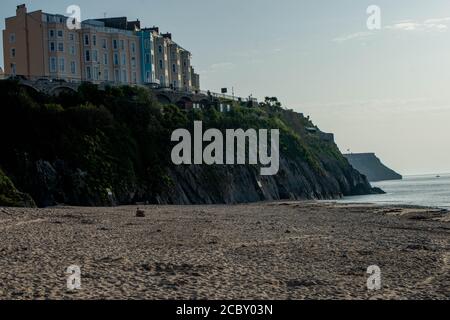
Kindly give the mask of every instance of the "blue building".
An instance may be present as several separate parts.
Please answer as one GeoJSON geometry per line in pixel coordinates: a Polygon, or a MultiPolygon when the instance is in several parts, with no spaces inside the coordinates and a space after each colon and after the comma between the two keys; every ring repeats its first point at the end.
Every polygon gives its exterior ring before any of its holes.
{"type": "Polygon", "coordinates": [[[141,75],[142,83],[146,84],[150,84],[159,83],[156,77],[155,67],[154,48],[154,35],[158,33],[159,31],[157,27],[152,28],[148,28],[139,30],[136,34],[140,37],[141,63],[141,75]]]}

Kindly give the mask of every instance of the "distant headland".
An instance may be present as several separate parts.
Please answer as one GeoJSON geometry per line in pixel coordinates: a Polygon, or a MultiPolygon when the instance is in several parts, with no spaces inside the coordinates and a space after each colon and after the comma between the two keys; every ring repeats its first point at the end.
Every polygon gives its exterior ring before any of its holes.
{"type": "Polygon", "coordinates": [[[353,167],[368,178],[369,181],[374,182],[388,180],[400,180],[404,177],[398,173],[384,165],[380,159],[373,153],[360,153],[356,154],[346,154],[344,155],[353,167]]]}

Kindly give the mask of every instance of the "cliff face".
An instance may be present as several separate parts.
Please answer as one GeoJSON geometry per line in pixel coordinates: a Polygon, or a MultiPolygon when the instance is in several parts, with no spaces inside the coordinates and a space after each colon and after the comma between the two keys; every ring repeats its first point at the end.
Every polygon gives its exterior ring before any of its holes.
{"type": "MultiPolygon", "coordinates": [[[[26,174],[30,179],[23,185],[30,193],[38,205],[43,207],[63,203],[72,205],[97,206],[116,204],[133,204],[137,202],[145,202],[157,204],[232,204],[262,201],[289,200],[335,199],[343,196],[369,194],[379,192],[370,186],[365,177],[349,166],[344,166],[334,161],[329,161],[325,164],[327,168],[323,173],[319,174],[306,163],[301,161],[293,161],[282,156],[280,163],[280,170],[278,174],[273,176],[261,176],[259,168],[254,166],[168,166],[165,176],[166,184],[156,190],[149,190],[147,186],[137,182],[126,186],[117,184],[105,189],[96,189],[90,180],[89,173],[78,169],[67,167],[61,159],[53,163],[41,160],[32,164],[26,174]],[[111,189],[114,195],[110,200],[107,196],[107,189],[111,189]]],[[[26,205],[23,201],[20,205],[26,205]]]]}
{"type": "MultiPolygon", "coordinates": [[[[332,135],[322,133],[310,120],[297,113],[267,103],[253,109],[234,106],[231,112],[221,113],[213,108],[202,111],[183,112],[174,106],[162,107],[155,102],[146,90],[126,87],[107,89],[104,93],[91,86],[81,87],[78,93],[54,98],[28,93],[12,82],[0,82],[0,90],[5,103],[0,109],[0,147],[2,151],[0,165],[10,180],[9,189],[14,185],[21,196],[26,192],[38,206],[49,206],[61,203],[72,205],[97,206],[143,202],[159,204],[230,204],[269,200],[333,199],[346,195],[358,195],[380,191],[372,189],[366,178],[350,166],[333,142],[332,135]],[[205,129],[216,128],[220,130],[231,129],[267,128],[280,130],[280,170],[276,176],[261,176],[258,166],[174,166],[170,159],[171,150],[174,145],[170,140],[172,131],[181,127],[192,131],[193,121],[202,121],[205,129]]],[[[7,205],[30,205],[30,201],[23,201],[7,205]]]]}
{"type": "Polygon", "coordinates": [[[241,166],[230,167],[218,166],[208,168],[197,166],[179,167],[170,169],[170,176],[175,183],[173,188],[160,196],[159,201],[165,203],[185,204],[200,203],[212,204],[219,203],[227,204],[263,201],[286,200],[333,199],[348,195],[370,194],[374,192],[363,177],[357,172],[349,168],[342,168],[334,163],[330,165],[331,170],[322,175],[317,175],[306,163],[291,161],[282,157],[279,174],[274,176],[260,176],[257,168],[241,166]]]}
{"type": "Polygon", "coordinates": [[[393,170],[384,165],[378,157],[373,153],[364,153],[360,154],[346,154],[345,156],[353,167],[368,178],[369,181],[374,182],[388,180],[401,180],[402,176],[393,170]]]}

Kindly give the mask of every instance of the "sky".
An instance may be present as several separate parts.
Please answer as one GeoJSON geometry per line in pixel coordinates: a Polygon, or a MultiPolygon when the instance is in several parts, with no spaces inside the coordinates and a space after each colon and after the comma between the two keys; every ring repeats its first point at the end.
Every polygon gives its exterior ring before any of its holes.
{"type": "MultiPolygon", "coordinates": [[[[342,152],[374,152],[389,166],[405,175],[450,172],[450,0],[425,1],[421,0],[308,0],[163,0],[55,1],[41,0],[25,1],[1,0],[0,5],[0,26],[4,29],[4,18],[15,15],[16,4],[26,3],[29,11],[41,9],[51,13],[64,13],[69,5],[80,5],[83,19],[99,17],[128,16],[131,20],[139,18],[143,26],[160,26],[162,32],[172,32],[175,41],[192,52],[194,65],[201,76],[201,88],[219,92],[222,87],[234,88],[236,95],[257,97],[276,96],[286,107],[308,115],[324,131],[333,133],[342,152]],[[367,9],[371,4],[380,7],[381,26],[379,30],[369,30],[367,9]]],[[[0,52],[0,65],[3,65],[3,56],[0,52]]]]}

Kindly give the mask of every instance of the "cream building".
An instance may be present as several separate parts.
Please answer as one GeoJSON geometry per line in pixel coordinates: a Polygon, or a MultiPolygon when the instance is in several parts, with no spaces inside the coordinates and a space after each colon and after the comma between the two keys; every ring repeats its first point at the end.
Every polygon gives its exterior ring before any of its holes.
{"type": "Polygon", "coordinates": [[[187,91],[191,91],[192,89],[192,85],[191,64],[191,54],[189,51],[182,49],[180,52],[180,57],[181,79],[181,86],[183,90],[187,91]]]}
{"type": "Polygon", "coordinates": [[[175,89],[179,89],[182,87],[181,68],[180,47],[175,43],[171,41],[169,45],[169,79],[171,86],[175,89]]]}
{"type": "Polygon", "coordinates": [[[192,81],[192,85],[191,89],[192,91],[196,91],[200,90],[200,78],[199,74],[196,73],[194,67],[191,66],[190,69],[191,77],[192,81]]]}
{"type": "Polygon", "coordinates": [[[190,52],[184,49],[172,40],[172,35],[169,33],[163,34],[159,34],[159,30],[154,36],[155,51],[155,63],[156,79],[158,79],[162,87],[169,87],[178,90],[186,90],[188,91],[192,89],[191,62],[191,56],[190,52]]]}
{"type": "Polygon", "coordinates": [[[169,70],[169,46],[170,42],[169,39],[158,34],[155,36],[154,43],[155,47],[154,51],[155,55],[155,66],[156,78],[159,82],[162,87],[170,87],[169,70]]]}
{"type": "Polygon", "coordinates": [[[113,82],[117,84],[141,84],[141,63],[139,38],[131,31],[118,29],[107,27],[105,21],[93,20],[89,20],[82,23],[82,28],[80,33],[81,37],[82,63],[83,67],[82,72],[82,78],[95,83],[108,82],[113,82]]]}

